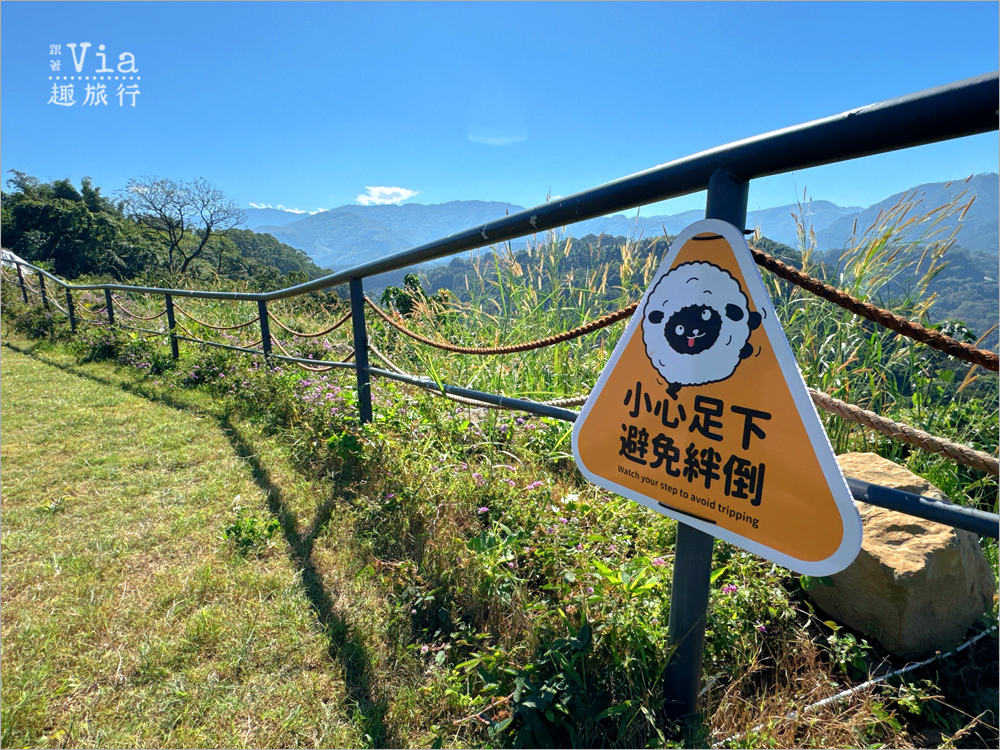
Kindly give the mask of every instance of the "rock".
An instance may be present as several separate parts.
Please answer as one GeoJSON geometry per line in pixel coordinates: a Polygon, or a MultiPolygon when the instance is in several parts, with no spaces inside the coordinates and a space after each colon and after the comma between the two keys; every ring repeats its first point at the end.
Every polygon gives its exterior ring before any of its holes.
{"type": "MultiPolygon", "coordinates": [[[[858,501],[863,529],[862,549],[853,564],[832,577],[833,587],[817,582],[808,593],[817,606],[838,621],[878,640],[888,651],[906,659],[915,659],[938,650],[944,651],[960,643],[969,628],[986,611],[997,590],[993,573],[974,534],[858,501]]],[[[941,491],[917,475],[873,453],[852,453],[837,457],[845,476],[942,500],[948,500],[941,491]]]]}

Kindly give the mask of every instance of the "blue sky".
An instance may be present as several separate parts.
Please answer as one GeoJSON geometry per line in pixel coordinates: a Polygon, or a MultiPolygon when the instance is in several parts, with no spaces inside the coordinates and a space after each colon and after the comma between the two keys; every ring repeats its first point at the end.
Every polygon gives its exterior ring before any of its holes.
{"type": "MultiPolygon", "coordinates": [[[[310,211],[367,200],[389,200],[412,193],[412,203],[478,199],[535,205],[551,194],[570,194],[710,147],[997,69],[998,3],[307,3],[5,2],[2,9],[0,166],[48,179],[89,177],[108,194],[137,177],[206,178],[242,205],[271,205],[310,211]],[[86,81],[73,80],[75,105],[51,104],[53,76],[77,75],[69,44],[91,43],[80,74],[95,75],[100,43],[115,74],[120,54],[134,55],[137,79],[104,82],[107,104],[84,104],[86,81]],[[134,97],[116,90],[125,85],[137,87],[134,97]]],[[[792,204],[806,187],[810,196],[844,205],[868,205],[912,185],[999,170],[998,137],[995,133],[752,182],[750,209],[792,204]]],[[[642,210],[647,215],[704,207],[704,197],[696,194],[642,210]]]]}

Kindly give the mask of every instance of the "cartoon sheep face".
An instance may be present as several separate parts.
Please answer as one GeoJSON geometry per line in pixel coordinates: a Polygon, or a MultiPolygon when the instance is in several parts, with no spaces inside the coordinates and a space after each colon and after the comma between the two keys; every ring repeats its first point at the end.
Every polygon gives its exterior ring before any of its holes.
{"type": "Polygon", "coordinates": [[[760,313],[749,310],[749,302],[738,281],[727,271],[707,262],[693,262],[680,265],[659,278],[649,295],[643,311],[642,331],[648,357],[661,376],[669,383],[668,394],[675,398],[679,388],[685,385],[698,385],[725,380],[733,374],[741,361],[751,355],[754,348],[749,342],[750,335],[761,323],[760,313]]]}

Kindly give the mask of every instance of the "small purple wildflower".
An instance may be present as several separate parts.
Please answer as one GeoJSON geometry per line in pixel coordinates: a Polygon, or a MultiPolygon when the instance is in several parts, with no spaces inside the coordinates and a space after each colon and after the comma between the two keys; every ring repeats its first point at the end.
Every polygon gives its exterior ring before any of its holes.
{"type": "Polygon", "coordinates": [[[759,620],[755,622],[755,627],[757,631],[761,633],[765,633],[766,631],[766,625],[762,624],[759,620]]]}
{"type": "Polygon", "coordinates": [[[563,524],[568,524],[569,520],[565,517],[560,517],[558,520],[563,524]]]}
{"type": "Polygon", "coordinates": [[[578,543],[576,546],[576,548],[578,551],[582,551],[584,548],[582,543],[578,543]]]}
{"type": "Polygon", "coordinates": [[[594,588],[592,587],[587,587],[586,592],[588,595],[594,593],[594,588]]]}
{"type": "Polygon", "coordinates": [[[480,514],[484,514],[489,512],[489,508],[485,506],[478,508],[478,513],[480,514]]]}
{"type": "Polygon", "coordinates": [[[426,654],[429,652],[429,648],[426,644],[421,647],[421,652],[422,654],[426,654]]]}
{"type": "Polygon", "coordinates": [[[652,566],[661,567],[667,564],[662,557],[657,557],[652,560],[651,562],[652,566]]]}
{"type": "Polygon", "coordinates": [[[723,594],[730,594],[735,593],[738,589],[737,585],[730,584],[726,584],[721,590],[723,594]]]}
{"type": "Polygon", "coordinates": [[[484,480],[483,476],[479,473],[475,471],[472,476],[478,486],[482,486],[484,484],[484,480]]]}
{"type": "Polygon", "coordinates": [[[532,490],[537,488],[543,486],[544,483],[540,480],[536,480],[528,485],[525,490],[532,490]]]}

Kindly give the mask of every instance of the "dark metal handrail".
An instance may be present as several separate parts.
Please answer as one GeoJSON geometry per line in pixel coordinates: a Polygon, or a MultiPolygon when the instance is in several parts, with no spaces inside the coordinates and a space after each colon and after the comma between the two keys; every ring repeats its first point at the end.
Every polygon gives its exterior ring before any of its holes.
{"type": "Polygon", "coordinates": [[[64,287],[79,291],[107,289],[138,293],[249,301],[282,299],[337,286],[355,278],[363,278],[511,240],[612,213],[704,190],[714,172],[721,168],[743,181],[997,130],[999,72],[993,72],[728,144],[683,158],[539,206],[312,281],[272,292],[250,293],[136,287],[115,284],[69,285],[44,271],[44,275],[64,287]]]}
{"type": "MultiPolygon", "coordinates": [[[[359,419],[363,424],[373,419],[369,375],[393,379],[426,389],[574,422],[577,412],[549,405],[444,384],[369,366],[363,278],[518,238],[611,213],[708,189],[706,216],[744,225],[750,179],[997,130],[999,73],[993,72],[711,149],[367,263],[296,286],[265,293],[249,293],[136,287],[118,284],[70,285],[40,268],[4,252],[0,261],[16,265],[23,298],[28,301],[21,267],[37,272],[42,303],[49,307],[43,279],[48,278],[66,290],[70,324],[76,330],[71,291],[104,290],[109,325],[115,325],[111,290],[164,296],[173,357],[180,339],[282,360],[355,369],[357,376],[359,419]],[[324,290],[347,282],[350,286],[355,363],[333,363],[272,354],[266,302],[324,290]],[[176,334],[172,297],[257,301],[262,350],[226,345],[176,334]]],[[[676,652],[664,674],[665,709],[674,716],[693,712],[697,706],[713,544],[712,536],[680,523],[675,552],[675,569],[668,630],[676,652]]],[[[1000,535],[1000,516],[850,479],[848,484],[855,499],[996,538],[1000,535]]]]}

